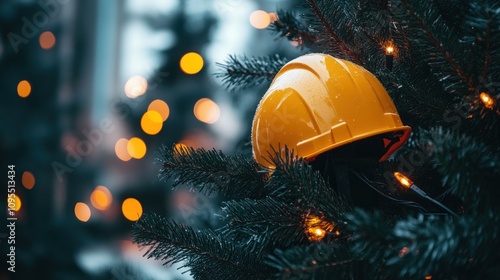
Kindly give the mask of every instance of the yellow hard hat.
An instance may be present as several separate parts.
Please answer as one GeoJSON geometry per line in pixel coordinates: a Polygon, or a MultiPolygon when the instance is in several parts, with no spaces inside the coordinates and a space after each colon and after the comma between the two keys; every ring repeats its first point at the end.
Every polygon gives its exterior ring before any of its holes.
{"type": "Polygon", "coordinates": [[[380,154],[380,162],[386,159],[407,141],[412,128],[403,125],[399,115],[388,93],[376,77],[359,65],[324,54],[309,54],[297,58],[286,64],[278,73],[257,107],[252,126],[252,145],[254,159],[263,166],[273,167],[271,156],[276,151],[284,152],[285,147],[294,150],[294,154],[311,161],[318,155],[347,144],[370,138],[380,141],[383,150],[380,154]]]}

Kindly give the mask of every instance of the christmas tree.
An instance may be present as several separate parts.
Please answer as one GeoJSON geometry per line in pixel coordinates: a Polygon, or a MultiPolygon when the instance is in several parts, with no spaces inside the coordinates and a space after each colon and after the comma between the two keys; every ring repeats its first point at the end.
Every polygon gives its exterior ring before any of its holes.
{"type": "MultiPolygon", "coordinates": [[[[319,96],[314,79],[319,79],[324,67],[334,73],[328,83],[337,87],[339,98],[345,100],[347,80],[367,79],[374,91],[383,106],[394,103],[397,111],[391,111],[394,120],[390,129],[377,128],[380,133],[356,138],[351,135],[343,143],[312,153],[307,153],[325,135],[293,145],[280,145],[301,134],[310,123],[297,111],[290,114],[299,116],[288,124],[282,120],[279,129],[263,126],[256,120],[280,114],[281,98],[275,108],[268,107],[272,98],[264,98],[257,109],[252,130],[253,157],[244,154],[226,155],[219,151],[177,147],[162,149],[160,176],[178,185],[187,184],[204,194],[217,193],[224,197],[220,226],[215,228],[195,228],[154,214],[144,215],[133,227],[134,242],[147,247],[146,257],[163,260],[165,264],[181,262],[196,279],[500,279],[500,215],[498,183],[500,179],[498,78],[500,74],[500,5],[489,1],[421,1],[401,0],[397,1],[309,0],[295,11],[280,11],[269,29],[310,54],[293,60],[271,55],[258,57],[230,56],[219,75],[231,90],[274,82],[265,97],[276,91],[307,90],[319,96]],[[350,70],[337,77],[331,65],[350,70]],[[262,137],[262,129],[271,129],[275,135],[262,137]],[[380,81],[390,97],[388,101],[376,81],[380,81]],[[279,145],[263,147],[274,141],[279,145]]],[[[362,103],[336,109],[342,112],[368,115],[367,124],[374,105],[362,103]]],[[[317,107],[310,110],[326,120],[331,113],[318,96],[317,107]]],[[[339,135],[356,132],[352,128],[338,131],[339,135]]]]}

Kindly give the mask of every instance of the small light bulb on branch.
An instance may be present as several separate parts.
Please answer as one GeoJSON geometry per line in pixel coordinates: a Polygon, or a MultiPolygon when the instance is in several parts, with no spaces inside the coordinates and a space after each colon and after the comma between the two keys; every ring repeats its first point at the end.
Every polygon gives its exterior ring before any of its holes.
{"type": "Polygon", "coordinates": [[[310,241],[320,241],[325,237],[327,233],[332,232],[335,226],[334,224],[319,217],[314,215],[306,215],[305,218],[305,231],[307,236],[310,241]]]}
{"type": "Polygon", "coordinates": [[[495,106],[495,101],[490,95],[485,92],[481,92],[479,97],[480,97],[481,100],[486,108],[491,109],[495,106]]]}
{"type": "Polygon", "coordinates": [[[386,68],[391,71],[392,71],[393,66],[394,54],[395,49],[394,48],[392,44],[392,42],[389,42],[385,49],[386,57],[386,68]]]}
{"type": "Polygon", "coordinates": [[[394,172],[393,174],[394,176],[399,182],[404,187],[413,191],[418,195],[430,201],[443,209],[447,212],[456,217],[458,217],[458,215],[442,204],[434,199],[430,197],[421,189],[417,186],[406,176],[399,172],[394,172]]]}
{"type": "Polygon", "coordinates": [[[411,188],[411,187],[413,184],[413,182],[407,177],[399,172],[394,172],[394,175],[396,179],[400,182],[400,184],[407,188],[411,188]]]}

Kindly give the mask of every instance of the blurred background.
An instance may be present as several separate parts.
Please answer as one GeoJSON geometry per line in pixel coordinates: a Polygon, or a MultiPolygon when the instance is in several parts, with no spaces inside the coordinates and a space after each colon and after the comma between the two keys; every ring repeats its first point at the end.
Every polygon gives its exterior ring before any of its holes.
{"type": "MultiPolygon", "coordinates": [[[[229,93],[213,74],[222,71],[215,65],[234,53],[259,56],[278,54],[291,58],[298,56],[300,51],[286,41],[278,41],[266,28],[273,19],[275,10],[293,8],[297,1],[199,0],[1,0],[0,5],[0,78],[1,160],[5,183],[2,195],[2,220],[7,224],[7,167],[15,164],[15,251],[16,273],[9,273],[5,267],[0,273],[0,279],[191,279],[189,274],[177,269],[181,264],[162,267],[162,262],[143,258],[144,251],[131,242],[131,225],[144,213],[156,213],[188,224],[204,226],[217,224],[218,198],[193,192],[185,185],[172,191],[172,186],[158,179],[159,165],[156,160],[161,146],[183,145],[221,150],[226,153],[244,153],[250,156],[249,135],[254,110],[265,89],[265,85],[236,93],[229,93]]],[[[8,243],[9,229],[3,226],[0,232],[3,260],[10,251],[8,243]]]]}

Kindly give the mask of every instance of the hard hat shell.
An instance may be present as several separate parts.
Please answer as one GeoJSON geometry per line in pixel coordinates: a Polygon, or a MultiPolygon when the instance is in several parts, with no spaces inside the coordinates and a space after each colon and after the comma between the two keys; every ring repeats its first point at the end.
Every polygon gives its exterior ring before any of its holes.
{"type": "Polygon", "coordinates": [[[403,125],[399,115],[388,93],[376,77],[359,65],[324,54],[315,53],[299,57],[286,64],[276,75],[268,90],[262,98],[255,112],[252,128],[252,144],[254,159],[263,166],[273,167],[270,157],[274,152],[287,147],[294,150],[295,154],[308,160],[312,160],[319,154],[353,142],[375,136],[395,132],[400,134],[395,142],[391,144],[378,160],[383,161],[407,141],[412,128],[403,125]]]}

